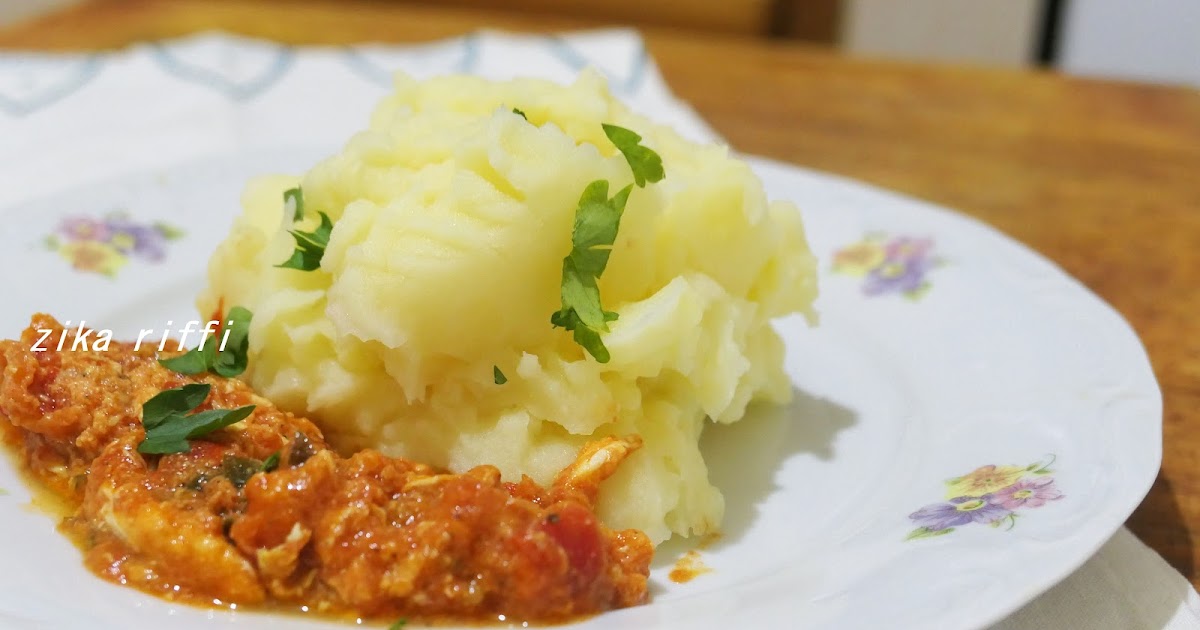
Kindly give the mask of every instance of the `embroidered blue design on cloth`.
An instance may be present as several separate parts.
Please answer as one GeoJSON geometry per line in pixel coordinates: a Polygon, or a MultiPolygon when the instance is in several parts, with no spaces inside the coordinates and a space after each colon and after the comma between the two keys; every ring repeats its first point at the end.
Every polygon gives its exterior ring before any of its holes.
{"type": "Polygon", "coordinates": [[[257,42],[251,43],[223,40],[201,41],[168,46],[157,43],[151,44],[151,55],[166,72],[182,80],[206,86],[237,100],[248,100],[269,88],[285,74],[293,61],[294,53],[289,47],[257,42]]]}
{"type": "MultiPolygon", "coordinates": [[[[344,49],[344,57],[348,66],[358,74],[375,83],[390,89],[394,72],[399,69],[418,76],[448,72],[474,74],[478,72],[481,46],[479,34],[471,34],[455,42],[451,50],[436,44],[424,48],[387,55],[368,50],[348,47],[344,49]],[[456,63],[447,60],[457,59],[456,63]]],[[[649,62],[648,53],[639,39],[637,50],[632,53],[626,69],[614,68],[612,61],[587,55],[577,44],[561,37],[548,36],[540,40],[547,54],[575,73],[589,67],[595,67],[608,76],[613,92],[624,95],[634,94],[641,88],[649,62]]]]}
{"type": "Polygon", "coordinates": [[[357,74],[376,84],[389,89],[393,88],[393,75],[396,70],[403,70],[412,75],[421,77],[450,73],[471,74],[476,67],[479,47],[478,34],[472,34],[450,42],[439,42],[414,48],[395,51],[370,47],[344,47],[342,53],[347,66],[357,74]]]}
{"type": "Polygon", "coordinates": [[[649,59],[644,43],[638,40],[638,48],[633,54],[624,72],[614,72],[610,63],[602,63],[581,51],[577,45],[560,36],[546,36],[544,40],[550,52],[560,61],[577,72],[589,66],[594,66],[606,75],[614,92],[628,95],[636,93],[640,88],[645,75],[649,59]]]}
{"type": "Polygon", "coordinates": [[[8,56],[0,56],[0,111],[16,117],[26,116],[52,105],[80,90],[99,74],[103,66],[103,59],[99,54],[81,58],[71,58],[8,56]]]}
{"type": "MultiPolygon", "coordinates": [[[[148,44],[149,57],[167,74],[180,80],[206,87],[237,101],[250,100],[273,86],[288,73],[295,60],[295,53],[290,47],[259,40],[222,37],[200,37],[192,39],[148,44]]],[[[0,113],[18,117],[32,114],[78,92],[100,73],[107,60],[107,55],[96,54],[85,57],[25,56],[0,56],[0,113]]],[[[393,70],[402,69],[418,76],[451,73],[475,74],[481,71],[484,39],[477,32],[459,39],[396,51],[382,47],[344,48],[342,57],[348,68],[369,81],[386,88],[391,88],[393,70]]],[[[631,96],[642,88],[650,62],[647,50],[639,38],[635,48],[614,56],[608,48],[591,50],[602,41],[548,36],[540,39],[541,47],[549,56],[574,73],[592,65],[607,75],[614,93],[631,96]]]]}

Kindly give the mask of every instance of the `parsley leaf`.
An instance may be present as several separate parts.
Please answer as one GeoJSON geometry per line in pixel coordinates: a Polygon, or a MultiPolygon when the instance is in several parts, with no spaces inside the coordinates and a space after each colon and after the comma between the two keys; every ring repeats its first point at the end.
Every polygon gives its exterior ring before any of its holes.
{"type": "Polygon", "coordinates": [[[244,372],[248,364],[248,334],[252,313],[244,307],[236,306],[230,309],[226,316],[229,328],[224,350],[219,350],[221,335],[211,338],[205,336],[198,347],[182,355],[168,359],[160,359],[159,363],[165,367],[181,374],[194,375],[210,371],[215,374],[229,378],[237,376],[244,372]]]}
{"type": "Polygon", "coordinates": [[[261,471],[266,472],[270,472],[278,468],[280,457],[280,452],[278,451],[272,454],[265,460],[263,462],[261,466],[261,471]]]}
{"type": "Polygon", "coordinates": [[[228,378],[234,377],[244,372],[248,364],[249,330],[252,314],[247,308],[236,306],[230,309],[226,316],[229,323],[229,334],[225,341],[224,350],[218,351],[211,365],[212,371],[221,376],[228,378]]]}
{"type": "Polygon", "coordinates": [[[499,368],[498,366],[493,366],[494,383],[497,385],[501,385],[505,384],[508,380],[507,378],[499,368]]]}
{"type": "Polygon", "coordinates": [[[143,424],[148,431],[155,428],[172,415],[183,414],[194,409],[204,402],[211,390],[211,385],[200,383],[193,383],[177,388],[161,392],[150,399],[143,404],[143,424]]]}
{"type": "Polygon", "coordinates": [[[661,157],[654,151],[640,144],[642,137],[633,131],[614,125],[602,124],[602,128],[609,139],[624,156],[632,171],[637,186],[644,187],[647,182],[657,182],[663,179],[665,174],[661,157]]]}
{"type": "Polygon", "coordinates": [[[296,249],[288,260],[275,267],[295,269],[303,271],[312,271],[318,269],[326,247],[327,247],[332,229],[332,222],[324,212],[318,212],[322,223],[312,232],[305,232],[298,230],[291,230],[290,233],[296,241],[296,249]]]}
{"type": "Polygon", "coordinates": [[[254,404],[233,409],[217,409],[186,415],[204,402],[211,390],[211,385],[198,383],[163,391],[143,404],[142,421],[146,431],[146,438],[138,445],[138,451],[145,454],[162,454],[186,452],[191,448],[188,439],[203,436],[244,419],[255,409],[254,404]]]}
{"type": "Polygon", "coordinates": [[[402,630],[406,627],[407,623],[407,618],[401,618],[389,626],[388,630],[402,630]]]}
{"type": "Polygon", "coordinates": [[[226,455],[222,461],[220,468],[221,475],[225,477],[239,490],[243,488],[251,477],[255,474],[262,471],[262,463],[254,459],[232,455],[226,455]]]}
{"type": "Polygon", "coordinates": [[[304,213],[304,201],[303,192],[300,186],[286,190],[283,194],[283,198],[285,203],[285,210],[290,206],[293,211],[293,223],[302,220],[304,213]]]}
{"type": "Polygon", "coordinates": [[[518,115],[527,121],[528,121],[528,119],[526,115],[523,111],[519,109],[514,107],[512,110],[512,113],[518,115]]]}
{"type": "Polygon", "coordinates": [[[572,251],[563,260],[561,290],[561,309],[551,316],[551,325],[573,331],[573,339],[600,363],[608,362],[610,355],[600,338],[600,333],[608,331],[608,323],[617,319],[618,313],[605,311],[602,306],[597,282],[606,267],[632,185],[624,187],[610,199],[608,195],[609,182],[598,179],[587,186],[579,200],[572,237],[572,251]]]}
{"type": "Polygon", "coordinates": [[[199,347],[179,356],[167,359],[160,359],[159,363],[170,370],[187,375],[196,375],[208,371],[215,357],[217,342],[209,343],[206,338],[199,347]]]}

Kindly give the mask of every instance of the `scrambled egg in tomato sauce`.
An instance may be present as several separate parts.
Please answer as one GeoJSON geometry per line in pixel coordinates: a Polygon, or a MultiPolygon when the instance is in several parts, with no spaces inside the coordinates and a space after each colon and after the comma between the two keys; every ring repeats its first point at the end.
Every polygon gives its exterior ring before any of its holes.
{"type": "Polygon", "coordinates": [[[460,474],[448,474],[425,465],[364,450],[344,458],[330,449],[317,425],[279,409],[240,381],[212,375],[186,376],[162,367],[154,351],[116,343],[107,351],[32,351],[39,329],[62,329],[52,317],[37,314],[19,340],[0,341],[0,428],[31,476],[74,509],[61,526],[82,548],[86,567],[102,578],[177,601],[248,605],[270,602],[332,614],[345,613],[375,618],[428,617],[554,621],[642,603],[647,597],[646,581],[654,547],[640,530],[608,530],[592,511],[598,487],[640,443],[639,438],[606,438],[590,443],[547,489],[528,479],[503,483],[498,469],[484,464],[460,474]],[[148,456],[137,449],[146,436],[141,406],[160,392],[194,383],[212,386],[199,411],[256,405],[250,417],[191,441],[187,452],[148,456]]]}

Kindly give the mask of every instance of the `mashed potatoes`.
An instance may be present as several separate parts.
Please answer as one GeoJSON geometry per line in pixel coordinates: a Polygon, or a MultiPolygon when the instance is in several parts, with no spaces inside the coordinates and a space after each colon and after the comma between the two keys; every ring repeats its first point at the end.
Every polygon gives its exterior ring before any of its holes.
{"type": "Polygon", "coordinates": [[[313,417],[344,448],[367,446],[459,471],[481,463],[494,464],[511,480],[525,474],[547,484],[587,440],[601,435],[639,433],[645,444],[604,487],[598,513],[612,527],[642,529],[654,539],[711,531],[722,520],[723,496],[710,483],[697,443],[706,420],[737,422],[750,400],[787,401],[791,386],[781,367],[783,348],[768,319],[797,311],[811,316],[816,271],[797,210],[786,202],[767,202],[760,181],[722,145],[698,146],[630,111],[611,96],[599,76],[587,72],[569,88],[533,79],[498,83],[458,75],[420,82],[404,77],[373,115],[369,128],[301,178],[267,177],[252,182],[244,196],[244,212],[210,261],[209,286],[200,297],[201,312],[238,304],[253,310],[248,378],[256,389],[282,406],[313,417]],[[560,307],[560,282],[580,195],[589,182],[605,178],[615,191],[633,181],[630,167],[602,131],[602,122],[633,129],[663,158],[666,179],[631,192],[608,266],[599,283],[604,308],[620,314],[603,338],[612,360],[599,364],[549,319],[560,307]],[[335,225],[318,271],[277,268],[296,247],[281,193],[301,184],[307,212],[297,229],[314,230],[318,210],[327,213],[335,225]],[[494,367],[507,376],[507,384],[494,383],[494,367]]]}

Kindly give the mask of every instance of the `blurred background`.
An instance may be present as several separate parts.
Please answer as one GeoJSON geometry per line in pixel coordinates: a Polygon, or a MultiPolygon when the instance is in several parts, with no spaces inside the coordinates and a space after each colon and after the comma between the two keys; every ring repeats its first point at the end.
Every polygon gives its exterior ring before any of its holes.
{"type": "MultiPolygon", "coordinates": [[[[849,53],[903,59],[1014,67],[1050,67],[1080,75],[1200,86],[1200,0],[799,0],[489,0],[347,0],[346,12],[362,4],[431,4],[477,8],[516,14],[552,15],[592,25],[617,24],[686,30],[696,33],[799,40],[838,48],[849,53]]],[[[0,28],[36,19],[86,2],[135,3],[139,0],[0,0],[0,28]]],[[[210,0],[212,4],[289,6],[303,6],[306,0],[210,0]]]]}

